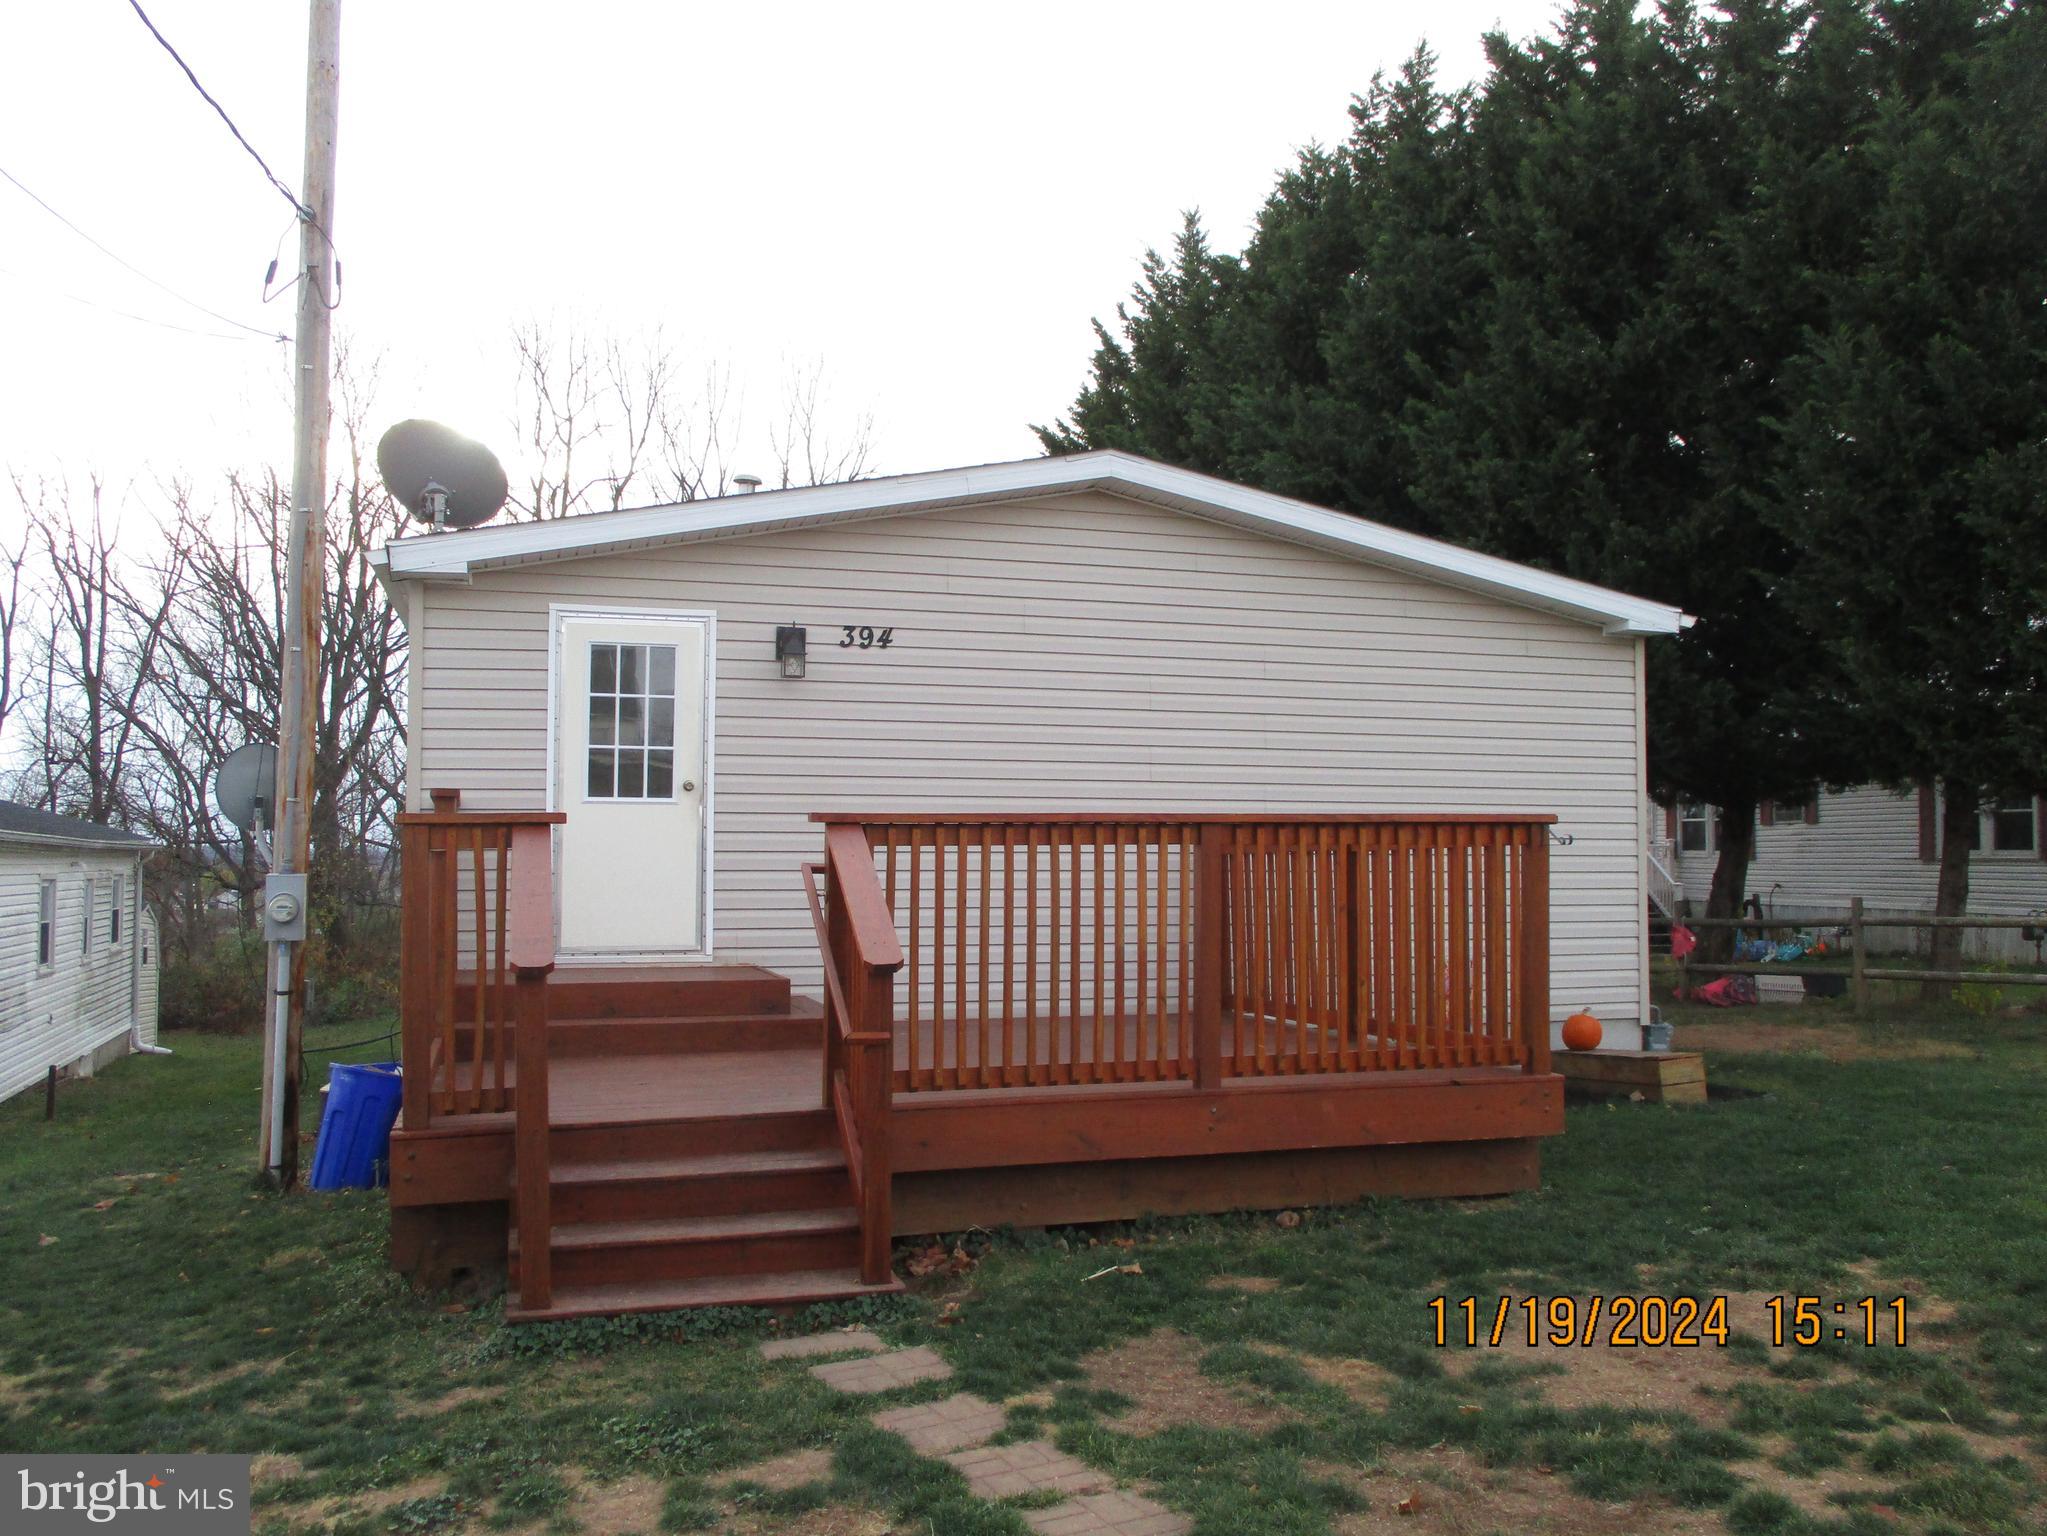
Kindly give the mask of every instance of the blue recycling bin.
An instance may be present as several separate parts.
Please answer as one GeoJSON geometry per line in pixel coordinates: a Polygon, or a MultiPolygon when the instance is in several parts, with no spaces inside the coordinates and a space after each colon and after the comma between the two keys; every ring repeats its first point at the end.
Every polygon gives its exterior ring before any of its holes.
{"type": "Polygon", "coordinates": [[[312,1189],[374,1188],[388,1184],[389,1136],[400,1110],[401,1078],[398,1062],[355,1065],[331,1064],[329,1087],[309,1178],[312,1189]]]}

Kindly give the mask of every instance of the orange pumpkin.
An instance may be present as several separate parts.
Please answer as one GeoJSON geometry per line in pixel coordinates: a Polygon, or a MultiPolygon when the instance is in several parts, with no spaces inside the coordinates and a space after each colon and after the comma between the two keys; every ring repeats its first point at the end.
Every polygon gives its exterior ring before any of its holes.
{"type": "Polygon", "coordinates": [[[1565,1048],[1574,1051],[1590,1051],[1599,1046],[1603,1033],[1603,1027],[1598,1019],[1588,1012],[1582,1010],[1567,1017],[1562,1028],[1562,1040],[1565,1048]]]}

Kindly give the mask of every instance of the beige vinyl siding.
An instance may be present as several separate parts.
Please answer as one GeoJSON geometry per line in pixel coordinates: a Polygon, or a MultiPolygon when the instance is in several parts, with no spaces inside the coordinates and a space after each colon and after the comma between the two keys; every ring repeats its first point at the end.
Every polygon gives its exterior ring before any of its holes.
{"type": "MultiPolygon", "coordinates": [[[[1931,912],[1936,898],[1937,864],[1920,860],[1918,795],[1872,785],[1821,794],[1817,823],[1806,824],[1799,809],[1780,811],[1774,825],[1757,827],[1756,856],[1749,871],[1748,888],[1770,912],[1796,919],[1837,919],[1845,916],[1851,899],[1859,894],[1872,914],[1931,912]]],[[[2034,854],[1979,852],[1971,858],[1969,907],[1974,914],[2019,916],[2047,908],[2047,863],[2034,854]]],[[[1679,874],[1687,898],[1700,910],[1708,896],[1716,853],[1680,854],[1679,874]]],[[[1967,940],[1972,955],[2032,959],[2036,949],[2013,934],[1972,933],[1967,940]]],[[[1914,936],[1898,935],[1901,944],[1914,936]]]]}
{"type": "Polygon", "coordinates": [[[471,584],[427,586],[416,606],[415,793],[456,786],[473,807],[545,805],[549,603],[716,611],[715,947],[719,957],[767,964],[814,991],[817,959],[796,869],[820,847],[812,810],[988,810],[1554,812],[1574,842],[1553,855],[1555,997],[1564,1010],[1586,1004],[1619,1021],[1640,1017],[1642,922],[1637,646],[1595,628],[1191,516],[1093,493],[764,534],[479,573],[471,584]],[[791,621],[809,627],[809,676],[794,682],[776,675],[773,628],[791,621]],[[842,624],[894,627],[889,650],[839,649],[842,624]]]}
{"type": "Polygon", "coordinates": [[[0,843],[0,1100],[42,1081],[51,1065],[66,1069],[127,1032],[134,1021],[135,895],[139,865],[135,854],[0,843]],[[56,924],[50,967],[37,964],[39,883],[45,877],[56,881],[56,924]],[[110,943],[107,904],[115,880],[122,881],[127,908],[119,944],[110,943]],[[81,926],[89,917],[92,927],[90,949],[81,949],[81,926]]]}

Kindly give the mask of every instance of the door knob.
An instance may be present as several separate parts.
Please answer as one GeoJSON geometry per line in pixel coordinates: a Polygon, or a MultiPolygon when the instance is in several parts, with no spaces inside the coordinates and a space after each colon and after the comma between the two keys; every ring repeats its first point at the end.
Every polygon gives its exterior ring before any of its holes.
{"type": "Polygon", "coordinates": [[[693,792],[696,787],[693,781],[685,780],[681,786],[684,793],[693,792]]]}

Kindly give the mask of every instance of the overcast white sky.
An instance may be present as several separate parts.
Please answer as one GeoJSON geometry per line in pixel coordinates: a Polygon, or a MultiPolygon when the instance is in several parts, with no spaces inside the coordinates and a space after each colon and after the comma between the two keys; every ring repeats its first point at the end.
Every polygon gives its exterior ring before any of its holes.
{"type": "MultiPolygon", "coordinates": [[[[1092,315],[1108,316],[1133,282],[1143,249],[1171,241],[1182,209],[1201,207],[1219,246],[1238,248],[1276,173],[1304,143],[1342,138],[1350,96],[1428,37],[1450,81],[1475,77],[1489,25],[1524,37],[1552,24],[1553,0],[1369,4],[738,5],[345,0],[336,239],[346,270],[339,324],[359,352],[383,356],[379,420],[431,414],[489,442],[508,435],[511,323],[551,315],[627,333],[659,325],[694,354],[731,363],[759,430],[790,360],[822,358],[839,412],[871,411],[884,473],[1019,457],[1038,451],[1026,424],[1063,412],[1085,375],[1092,315]]],[[[289,332],[291,303],[260,304],[260,281],[292,213],[122,0],[9,5],[0,19],[0,165],[99,240],[177,292],[247,324],[289,332]]],[[[117,313],[213,333],[228,329],[119,268],[0,180],[0,465],[22,471],[103,469],[117,481],[289,458],[288,353],[274,342],[188,334],[117,313]]],[[[300,177],[306,7],[286,0],[142,0],[152,17],[288,184],[300,177]]]]}

